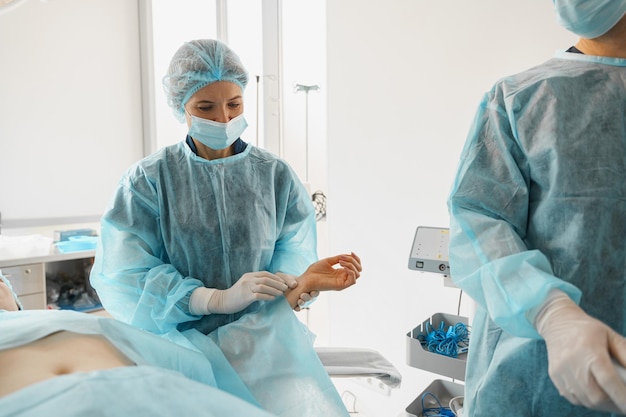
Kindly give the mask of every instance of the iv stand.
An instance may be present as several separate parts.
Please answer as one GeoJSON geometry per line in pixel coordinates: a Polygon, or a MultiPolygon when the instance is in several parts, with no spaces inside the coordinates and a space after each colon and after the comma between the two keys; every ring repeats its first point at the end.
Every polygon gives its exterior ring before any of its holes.
{"type": "Polygon", "coordinates": [[[306,157],[306,175],[305,179],[308,184],[309,180],[309,136],[308,119],[309,113],[308,109],[309,97],[309,91],[317,91],[320,89],[319,85],[309,85],[295,84],[295,92],[297,93],[301,91],[305,92],[306,99],[305,104],[305,137],[306,151],[305,149],[306,157]]]}
{"type": "MultiPolygon", "coordinates": [[[[309,115],[309,91],[318,91],[321,87],[318,85],[310,85],[296,84],[293,91],[296,93],[303,91],[305,92],[305,157],[306,155],[305,162],[305,180],[308,185],[309,182],[309,121],[308,123],[309,115]]],[[[318,195],[323,197],[324,201],[324,208],[325,206],[325,195],[320,191],[315,193],[312,197],[314,203],[317,203],[318,195]]],[[[306,310],[306,325],[309,326],[309,306],[305,306],[301,309],[306,310]]],[[[316,219],[319,220],[325,216],[325,208],[323,215],[319,216],[316,208],[316,219]]]]}
{"type": "MultiPolygon", "coordinates": [[[[306,98],[305,105],[305,152],[306,158],[305,165],[306,169],[305,176],[305,182],[309,184],[310,171],[309,168],[309,97],[309,91],[319,91],[320,87],[319,85],[311,85],[295,84],[295,94],[304,90],[306,98]]],[[[326,215],[326,195],[321,191],[315,191],[311,197],[316,210],[316,220],[319,221],[323,219],[326,215]]]]}

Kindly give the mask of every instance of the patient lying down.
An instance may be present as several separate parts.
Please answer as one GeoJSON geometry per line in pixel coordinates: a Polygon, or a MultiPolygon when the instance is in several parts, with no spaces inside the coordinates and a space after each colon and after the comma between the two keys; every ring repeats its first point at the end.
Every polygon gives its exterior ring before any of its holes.
{"type": "Polygon", "coordinates": [[[188,345],[181,346],[112,319],[77,312],[37,310],[17,312],[16,299],[5,281],[0,280],[0,310],[0,318],[0,415],[33,415],[62,405],[64,415],[77,415],[90,411],[106,412],[112,415],[133,412],[166,415],[174,411],[181,414],[185,409],[200,415],[214,415],[240,413],[255,416],[304,416],[309,415],[348,416],[314,351],[310,335],[290,310],[296,308],[301,294],[316,291],[342,290],[355,284],[361,272],[360,258],[352,254],[323,259],[311,265],[298,280],[298,285],[275,300],[266,302],[260,309],[206,336],[192,329],[182,333],[188,345]],[[138,400],[133,404],[121,404],[121,395],[127,403],[131,397],[138,400]],[[310,399],[298,398],[298,386],[310,399]],[[278,402],[282,390],[286,398],[278,402]],[[268,359],[268,348],[275,353],[268,359]]]}

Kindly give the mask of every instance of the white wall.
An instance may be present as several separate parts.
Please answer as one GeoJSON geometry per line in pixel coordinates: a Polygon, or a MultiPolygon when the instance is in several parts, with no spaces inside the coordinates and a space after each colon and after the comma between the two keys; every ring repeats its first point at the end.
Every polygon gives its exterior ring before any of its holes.
{"type": "Polygon", "coordinates": [[[97,217],[103,210],[124,170],[142,155],[141,101],[137,2],[125,0],[61,0],[45,2],[32,0],[0,16],[0,153],[0,208],[5,226],[35,219],[97,217]]]}
{"type": "MultiPolygon", "coordinates": [[[[140,19],[139,0],[59,0],[47,1],[29,0],[0,16],[0,62],[4,63],[0,71],[0,209],[5,234],[21,233],[32,227],[47,226],[55,223],[97,221],[122,174],[131,164],[143,156],[142,101],[140,56],[140,19]]],[[[172,55],[183,42],[191,39],[216,37],[216,0],[188,0],[181,5],[165,0],[155,0],[147,3],[154,19],[145,18],[155,31],[151,37],[154,47],[147,56],[153,59],[153,83],[154,129],[149,129],[150,151],[183,140],[187,127],[176,120],[166,103],[161,82],[172,55]]],[[[229,2],[229,42],[238,52],[250,72],[251,80],[245,94],[249,128],[243,138],[249,142],[256,143],[256,74],[260,73],[262,55],[260,3],[255,0],[229,2]]]]}
{"type": "Polygon", "coordinates": [[[435,312],[456,313],[459,290],[444,287],[439,275],[417,273],[407,268],[413,235],[418,225],[448,227],[446,201],[460,152],[475,111],[482,96],[499,77],[526,69],[551,57],[556,49],[569,47],[576,39],[556,25],[550,0],[453,0],[442,2],[411,0],[343,0],[327,2],[328,92],[328,158],[330,183],[328,216],[331,252],[354,251],[362,257],[364,271],[358,285],[342,293],[330,294],[330,338],[332,345],[370,347],[378,350],[395,364],[404,377],[403,387],[380,401],[382,411],[374,415],[387,416],[406,407],[437,375],[405,366],[405,334],[435,312]]]}

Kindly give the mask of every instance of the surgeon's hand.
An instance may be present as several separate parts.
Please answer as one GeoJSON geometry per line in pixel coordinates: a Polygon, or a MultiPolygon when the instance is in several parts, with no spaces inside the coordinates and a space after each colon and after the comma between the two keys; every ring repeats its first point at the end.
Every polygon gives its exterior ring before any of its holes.
{"type": "Polygon", "coordinates": [[[307,308],[310,304],[314,302],[321,292],[314,290],[309,293],[302,293],[299,298],[297,302],[298,303],[294,309],[296,311],[300,311],[304,308],[307,308]]]}
{"type": "Polygon", "coordinates": [[[209,313],[228,314],[236,313],[243,310],[255,301],[264,300],[264,301],[271,300],[281,295],[289,288],[293,288],[298,284],[294,277],[293,281],[285,277],[270,273],[266,271],[252,272],[244,274],[231,288],[224,290],[215,290],[208,302],[207,308],[209,313]]]}
{"type": "Polygon", "coordinates": [[[557,291],[552,293],[546,304],[537,315],[535,321],[536,329],[546,342],[549,365],[549,375],[560,394],[572,403],[596,410],[626,414],[626,383],[621,379],[612,363],[612,358],[623,366],[626,365],[626,340],[602,322],[589,316],[564,293],[557,291]]]}
{"type": "MultiPolygon", "coordinates": [[[[308,303],[312,303],[316,299],[319,294],[319,291],[313,291],[309,292],[305,292],[301,293],[296,306],[294,309],[296,311],[300,311],[308,303]]],[[[297,279],[294,275],[287,274],[280,272],[275,273],[284,280],[288,284],[290,288],[295,288],[297,285],[297,279]]]]}

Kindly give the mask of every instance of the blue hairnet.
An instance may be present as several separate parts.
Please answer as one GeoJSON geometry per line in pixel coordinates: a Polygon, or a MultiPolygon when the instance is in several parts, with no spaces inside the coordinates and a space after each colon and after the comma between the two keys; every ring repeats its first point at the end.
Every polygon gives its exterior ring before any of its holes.
{"type": "Polygon", "coordinates": [[[236,84],[244,91],[248,81],[248,75],[239,58],[228,46],[217,40],[204,39],[191,41],[182,45],[174,55],[170,63],[167,74],[163,77],[163,84],[168,103],[178,120],[182,122],[184,118],[184,106],[191,96],[203,87],[218,81],[228,81],[236,84]]]}
{"type": "Polygon", "coordinates": [[[584,38],[591,39],[601,36],[610,30],[626,13],[626,0],[595,0],[591,1],[579,0],[553,0],[557,16],[558,23],[566,29],[584,38]]]}

